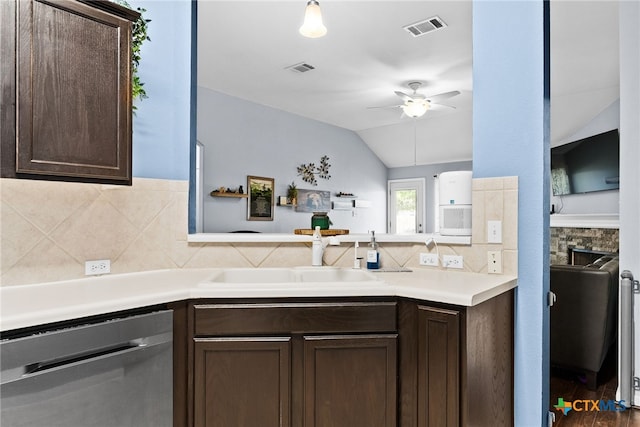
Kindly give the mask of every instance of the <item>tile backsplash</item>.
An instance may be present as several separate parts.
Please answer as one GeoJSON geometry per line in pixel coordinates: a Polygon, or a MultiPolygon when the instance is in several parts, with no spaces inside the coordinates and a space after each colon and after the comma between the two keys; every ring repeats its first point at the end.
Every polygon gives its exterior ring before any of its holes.
{"type": "MultiPolygon", "coordinates": [[[[267,267],[308,265],[310,261],[310,243],[187,243],[187,220],[188,182],[135,178],[131,187],[32,180],[0,179],[1,210],[0,263],[0,283],[4,286],[72,279],[84,277],[84,264],[86,260],[111,259],[111,274],[161,269],[223,267],[267,267]]],[[[439,246],[439,253],[464,255],[464,271],[487,272],[487,250],[503,250],[503,273],[517,274],[517,177],[473,179],[473,225],[472,246],[439,246]],[[501,220],[503,225],[503,244],[487,244],[485,224],[488,220],[501,220]]],[[[418,253],[428,251],[423,243],[381,243],[380,248],[383,267],[418,266],[418,253]]],[[[353,258],[353,244],[329,247],[325,251],[324,264],[351,267],[353,258]]]]}

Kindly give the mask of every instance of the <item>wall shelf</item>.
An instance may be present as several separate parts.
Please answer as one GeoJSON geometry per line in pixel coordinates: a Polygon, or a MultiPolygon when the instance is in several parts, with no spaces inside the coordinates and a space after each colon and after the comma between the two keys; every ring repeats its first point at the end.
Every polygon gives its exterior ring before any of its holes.
{"type": "Polygon", "coordinates": [[[212,191],[209,196],[216,197],[239,198],[248,198],[248,194],[237,193],[223,192],[212,191]]]}
{"type": "Polygon", "coordinates": [[[553,227],[586,228],[608,228],[619,229],[619,214],[614,213],[612,214],[556,214],[550,215],[550,226],[553,227]]]}

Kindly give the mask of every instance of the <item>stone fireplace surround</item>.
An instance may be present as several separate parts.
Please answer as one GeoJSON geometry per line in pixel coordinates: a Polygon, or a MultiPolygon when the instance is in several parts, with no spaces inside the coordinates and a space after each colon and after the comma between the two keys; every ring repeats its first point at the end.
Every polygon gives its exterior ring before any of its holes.
{"type": "Polygon", "coordinates": [[[550,264],[571,264],[570,253],[575,248],[576,252],[587,251],[597,253],[605,253],[618,252],[619,248],[619,228],[573,227],[556,227],[552,226],[550,234],[550,264]]]}

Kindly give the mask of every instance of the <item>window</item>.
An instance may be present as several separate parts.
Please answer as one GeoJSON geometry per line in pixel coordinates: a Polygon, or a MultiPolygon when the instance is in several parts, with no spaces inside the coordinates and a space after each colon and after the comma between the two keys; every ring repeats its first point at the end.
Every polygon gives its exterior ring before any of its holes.
{"type": "Polygon", "coordinates": [[[388,207],[388,219],[389,217],[388,232],[391,234],[408,234],[423,233],[425,220],[424,215],[425,210],[424,207],[425,193],[424,195],[425,181],[424,177],[411,179],[392,180],[388,181],[389,196],[388,207]]]}

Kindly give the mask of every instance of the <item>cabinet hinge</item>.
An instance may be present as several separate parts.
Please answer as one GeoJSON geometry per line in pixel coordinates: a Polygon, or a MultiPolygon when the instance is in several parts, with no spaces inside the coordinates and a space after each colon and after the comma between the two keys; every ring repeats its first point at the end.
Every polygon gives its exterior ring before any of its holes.
{"type": "Polygon", "coordinates": [[[640,378],[638,377],[633,377],[633,386],[634,390],[639,391],[640,389],[640,378]]]}

